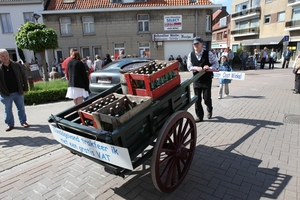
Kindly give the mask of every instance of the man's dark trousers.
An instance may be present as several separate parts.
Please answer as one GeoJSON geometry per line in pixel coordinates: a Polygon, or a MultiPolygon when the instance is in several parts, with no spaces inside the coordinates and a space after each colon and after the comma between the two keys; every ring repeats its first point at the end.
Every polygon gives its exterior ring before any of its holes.
{"type": "Polygon", "coordinates": [[[203,96],[204,102],[207,107],[207,111],[210,112],[212,112],[213,108],[212,107],[211,90],[212,80],[210,83],[206,83],[206,86],[202,87],[198,87],[196,89],[194,86],[194,94],[198,96],[198,100],[195,103],[195,108],[196,114],[199,118],[199,119],[203,120],[204,116],[204,112],[203,107],[201,101],[202,103],[202,94],[203,96]]]}

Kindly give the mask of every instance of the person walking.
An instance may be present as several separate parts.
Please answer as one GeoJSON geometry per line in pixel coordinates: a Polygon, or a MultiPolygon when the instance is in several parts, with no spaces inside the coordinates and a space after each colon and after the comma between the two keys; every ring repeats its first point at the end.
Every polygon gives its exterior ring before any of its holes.
{"type": "MultiPolygon", "coordinates": [[[[225,95],[228,96],[229,94],[229,83],[231,83],[231,79],[229,79],[219,78],[219,94],[218,99],[222,99],[223,93],[223,85],[225,89],[225,95]]],[[[218,70],[221,71],[231,72],[232,70],[232,69],[229,64],[227,60],[227,57],[226,56],[222,56],[221,59],[221,64],[218,70]]]]}
{"type": "Polygon", "coordinates": [[[199,122],[203,121],[204,111],[202,105],[202,100],[203,98],[208,113],[206,118],[210,119],[212,118],[213,106],[212,108],[211,90],[212,84],[213,72],[208,70],[216,70],[218,67],[218,61],[215,55],[210,51],[203,49],[203,39],[199,37],[195,37],[193,40],[193,44],[194,52],[189,53],[188,57],[187,64],[188,71],[192,72],[193,76],[202,71],[206,72],[197,80],[193,84],[194,89],[194,93],[198,96],[198,100],[195,103],[195,110],[197,117],[194,122],[199,122]]]}
{"type": "Polygon", "coordinates": [[[283,69],[285,65],[286,67],[287,68],[288,68],[289,62],[292,55],[292,51],[290,51],[290,47],[288,46],[287,46],[285,51],[283,53],[283,60],[282,67],[283,69]]]}
{"type": "Polygon", "coordinates": [[[175,60],[173,56],[174,55],[170,55],[169,59],[167,60],[170,61],[175,60]]]}
{"type": "Polygon", "coordinates": [[[267,49],[268,51],[267,47],[263,47],[265,48],[261,51],[260,56],[261,60],[261,64],[260,69],[264,69],[265,64],[266,62],[266,58],[268,57],[268,53],[267,49]]]}
{"type": "Polygon", "coordinates": [[[94,71],[97,71],[102,69],[104,65],[104,62],[99,58],[102,58],[98,55],[95,55],[96,60],[94,62],[94,71]]]}
{"type": "Polygon", "coordinates": [[[73,51],[71,55],[71,59],[68,63],[68,75],[67,79],[69,80],[68,85],[68,87],[66,97],[72,99],[75,105],[79,104],[79,103],[83,102],[84,98],[87,98],[89,95],[89,82],[85,67],[83,62],[81,62],[81,58],[79,52],[77,51],[73,51]]]}
{"type": "Polygon", "coordinates": [[[300,50],[298,50],[298,54],[295,61],[293,65],[293,70],[295,74],[295,88],[293,93],[296,94],[300,94],[300,50]]]}
{"type": "Polygon", "coordinates": [[[230,48],[228,51],[228,55],[227,53],[228,57],[227,56],[229,63],[229,64],[231,68],[233,68],[233,64],[234,54],[230,48]]]}
{"type": "Polygon", "coordinates": [[[274,63],[276,59],[276,54],[277,54],[274,49],[273,47],[270,53],[269,60],[269,69],[274,69],[274,63]]]}
{"type": "Polygon", "coordinates": [[[14,127],[15,123],[14,120],[14,116],[12,111],[13,101],[16,106],[18,114],[19,121],[22,127],[26,128],[30,127],[27,122],[27,117],[25,112],[24,97],[24,93],[28,93],[28,86],[27,81],[24,70],[22,68],[19,63],[11,61],[9,55],[8,51],[5,49],[0,49],[0,100],[3,106],[4,110],[4,120],[7,125],[6,131],[11,131],[14,127]]]}
{"type": "MultiPolygon", "coordinates": [[[[112,62],[111,56],[108,54],[106,54],[106,56],[104,60],[104,66],[111,62],[112,62]]],[[[134,57],[136,57],[135,55],[134,57]]]]}
{"type": "Polygon", "coordinates": [[[71,57],[72,53],[72,52],[77,51],[77,48],[71,48],[70,51],[70,56],[65,59],[64,60],[62,63],[62,68],[64,72],[66,78],[68,81],[68,75],[69,77],[68,72],[68,68],[67,68],[69,61],[73,58],[71,57]]]}
{"type": "Polygon", "coordinates": [[[244,48],[242,53],[240,55],[240,59],[242,63],[241,67],[240,65],[240,70],[243,70],[241,69],[245,70],[246,68],[246,63],[248,59],[248,54],[246,50],[246,48],[244,48]]]}
{"type": "Polygon", "coordinates": [[[179,71],[184,71],[183,68],[183,61],[180,55],[178,55],[176,59],[178,62],[179,67],[179,71]]]}
{"type": "Polygon", "coordinates": [[[256,70],[257,70],[258,64],[259,55],[260,55],[257,49],[254,49],[253,60],[254,65],[255,69],[256,70]]]}

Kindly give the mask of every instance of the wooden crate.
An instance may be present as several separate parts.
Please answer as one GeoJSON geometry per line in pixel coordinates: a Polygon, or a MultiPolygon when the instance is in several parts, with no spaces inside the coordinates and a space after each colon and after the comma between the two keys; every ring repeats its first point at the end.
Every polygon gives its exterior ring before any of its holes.
{"type": "Polygon", "coordinates": [[[102,98],[98,99],[87,106],[84,107],[78,110],[79,118],[80,116],[81,122],[82,124],[88,126],[94,126],[95,128],[99,128],[95,122],[94,124],[93,112],[96,112],[96,110],[91,111],[90,109],[93,108],[103,100],[107,100],[105,99],[107,98],[111,99],[113,95],[115,98],[117,99],[109,104],[115,103],[117,100],[124,99],[125,97],[125,95],[121,95],[116,93],[112,93],[102,98]],[[91,122],[92,122],[92,124],[88,124],[91,122]]]}
{"type": "Polygon", "coordinates": [[[128,87],[128,93],[134,95],[143,96],[147,96],[152,97],[153,100],[155,100],[167,92],[180,84],[180,77],[178,67],[178,61],[168,61],[170,62],[163,61],[159,61],[162,62],[166,62],[168,66],[150,75],[146,74],[125,73],[125,77],[128,87]],[[151,87],[151,83],[171,72],[172,70],[176,76],[167,82],[153,89],[151,87]],[[136,81],[143,81],[144,83],[145,88],[139,88],[135,87],[136,83],[136,81]]]}
{"type": "Polygon", "coordinates": [[[124,95],[124,97],[119,99],[111,104],[115,107],[118,102],[122,107],[122,102],[123,102],[125,98],[130,104],[133,108],[126,112],[120,116],[119,117],[108,115],[110,112],[110,108],[109,106],[102,109],[96,112],[92,113],[93,117],[93,121],[96,127],[103,130],[112,131],[116,129],[122,124],[129,120],[130,118],[134,116],[140,112],[145,108],[151,105],[152,101],[151,97],[138,96],[130,95],[124,95]],[[134,108],[133,106],[133,102],[136,102],[136,106],[134,108]]]}

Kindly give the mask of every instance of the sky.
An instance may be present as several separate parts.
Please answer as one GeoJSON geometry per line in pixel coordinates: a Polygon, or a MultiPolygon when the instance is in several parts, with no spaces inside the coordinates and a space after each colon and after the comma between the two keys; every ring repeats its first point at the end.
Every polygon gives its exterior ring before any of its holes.
{"type": "Polygon", "coordinates": [[[222,6],[226,6],[227,8],[226,9],[229,14],[231,14],[231,6],[232,0],[211,0],[212,3],[217,4],[222,4],[222,6]]]}

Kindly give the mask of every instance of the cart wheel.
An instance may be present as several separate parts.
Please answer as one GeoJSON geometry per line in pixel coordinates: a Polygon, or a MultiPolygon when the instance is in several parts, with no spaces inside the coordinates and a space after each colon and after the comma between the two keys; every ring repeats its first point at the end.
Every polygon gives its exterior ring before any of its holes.
{"type": "Polygon", "coordinates": [[[195,150],[197,136],[197,132],[196,127],[193,116],[189,113],[185,111],[178,111],[171,116],[164,124],[157,138],[153,153],[151,164],[151,174],[153,183],[157,189],[163,192],[171,192],[177,188],[181,183],[185,177],[191,165],[195,150]]]}

